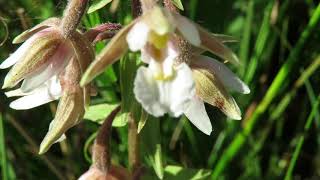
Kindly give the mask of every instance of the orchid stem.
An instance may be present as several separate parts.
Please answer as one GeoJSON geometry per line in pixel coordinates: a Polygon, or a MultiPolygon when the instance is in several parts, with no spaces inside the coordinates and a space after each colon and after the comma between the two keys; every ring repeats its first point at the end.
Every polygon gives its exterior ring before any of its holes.
{"type": "Polygon", "coordinates": [[[157,4],[157,0],[140,0],[142,9],[142,12],[145,12],[151,9],[157,4]]]}
{"type": "Polygon", "coordinates": [[[133,116],[130,112],[129,116],[128,125],[128,151],[129,167],[134,171],[138,169],[140,164],[139,153],[139,139],[137,131],[137,125],[134,118],[133,117],[133,116]]]}
{"type": "Polygon", "coordinates": [[[69,0],[69,2],[64,12],[63,19],[62,17],[61,27],[64,37],[67,38],[71,35],[71,33],[75,31],[79,24],[83,15],[86,10],[87,4],[88,4],[88,0],[69,0]]]}
{"type": "Polygon", "coordinates": [[[95,141],[93,147],[93,166],[94,166],[103,172],[108,172],[111,166],[110,147],[109,149],[110,143],[110,139],[111,133],[112,123],[116,116],[119,111],[120,111],[121,107],[119,106],[115,108],[105,120],[101,126],[99,130],[95,141]]]}

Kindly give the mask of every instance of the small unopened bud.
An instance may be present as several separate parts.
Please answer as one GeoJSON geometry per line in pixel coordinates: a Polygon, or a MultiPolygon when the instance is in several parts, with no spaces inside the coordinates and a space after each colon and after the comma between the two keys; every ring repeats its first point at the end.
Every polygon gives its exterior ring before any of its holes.
{"type": "Polygon", "coordinates": [[[130,179],[130,175],[128,171],[124,168],[119,166],[111,166],[110,170],[106,173],[93,166],[85,173],[78,179],[81,180],[128,180],[130,179]]]}
{"type": "Polygon", "coordinates": [[[88,0],[69,0],[69,2],[64,12],[64,15],[62,21],[61,26],[63,33],[64,37],[67,38],[71,35],[71,33],[75,31],[80,22],[83,15],[86,10],[87,4],[88,4],[88,0]]]}

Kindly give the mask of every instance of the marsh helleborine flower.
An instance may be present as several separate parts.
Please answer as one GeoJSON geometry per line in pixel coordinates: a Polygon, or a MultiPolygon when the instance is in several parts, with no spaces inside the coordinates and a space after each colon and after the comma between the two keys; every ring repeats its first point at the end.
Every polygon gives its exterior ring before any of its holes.
{"type": "Polygon", "coordinates": [[[154,5],[154,7],[143,12],[143,15],[122,29],[109,43],[98,57],[89,67],[82,79],[81,84],[85,85],[101,72],[109,65],[116,61],[128,48],[133,51],[141,51],[142,61],[148,64],[148,67],[140,67],[137,72],[136,78],[134,84],[134,92],[137,100],[147,112],[157,117],[161,116],[167,113],[175,117],[185,114],[191,122],[203,132],[209,135],[212,130],[210,120],[205,110],[204,101],[221,109],[227,116],[233,119],[241,119],[241,113],[235,101],[228,93],[226,89],[231,90],[235,90],[242,93],[249,93],[250,89],[223,64],[211,58],[199,55],[203,52],[207,50],[213,53],[222,59],[229,61],[237,65],[239,62],[235,54],[228,48],[224,44],[225,41],[229,41],[229,37],[211,34],[202,28],[181,15],[172,12],[154,5]]]}
{"type": "MultiPolygon", "coordinates": [[[[65,131],[77,124],[83,117],[85,109],[89,102],[90,90],[90,86],[82,87],[79,86],[80,79],[85,69],[94,58],[94,51],[87,37],[76,31],[72,32],[66,39],[58,26],[61,21],[56,18],[46,20],[42,23],[18,36],[13,42],[16,43],[25,41],[19,49],[14,53],[0,65],[1,68],[7,68],[13,66],[6,77],[3,88],[12,87],[23,80],[21,87],[15,90],[6,93],[7,97],[18,96],[24,96],[10,103],[10,107],[14,109],[29,109],[55,100],[60,99],[54,120],[50,123],[49,130],[41,144],[39,154],[43,153],[47,151],[53,143],[63,139],[65,131]]],[[[100,26],[98,31],[91,31],[90,36],[93,41],[98,34],[106,28],[100,26]]]]}

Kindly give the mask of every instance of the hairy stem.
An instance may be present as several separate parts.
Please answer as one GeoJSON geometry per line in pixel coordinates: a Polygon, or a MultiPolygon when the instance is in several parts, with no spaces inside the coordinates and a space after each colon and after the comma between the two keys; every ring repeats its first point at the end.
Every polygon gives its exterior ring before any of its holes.
{"type": "Polygon", "coordinates": [[[64,37],[67,38],[71,35],[71,33],[75,31],[80,22],[83,15],[86,9],[88,2],[88,0],[69,0],[69,2],[64,12],[63,19],[62,17],[61,27],[64,37]]]}
{"type": "Polygon", "coordinates": [[[110,142],[110,137],[111,133],[112,123],[115,117],[120,110],[120,106],[119,106],[113,110],[101,126],[98,132],[93,148],[93,166],[94,166],[103,172],[107,172],[110,168],[111,165],[110,150],[109,146],[110,142]]]}
{"type": "Polygon", "coordinates": [[[143,13],[144,12],[145,12],[151,9],[157,4],[157,0],[140,0],[143,13]]]}

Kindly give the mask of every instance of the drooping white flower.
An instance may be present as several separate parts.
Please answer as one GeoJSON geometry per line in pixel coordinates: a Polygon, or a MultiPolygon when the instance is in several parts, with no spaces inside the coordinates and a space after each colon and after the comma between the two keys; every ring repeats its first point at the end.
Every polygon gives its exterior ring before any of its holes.
{"type": "Polygon", "coordinates": [[[20,88],[16,90],[10,91],[5,93],[7,97],[22,96],[22,97],[10,103],[10,107],[17,110],[21,110],[30,109],[50,102],[56,100],[60,98],[62,94],[62,90],[59,79],[58,80],[57,76],[53,76],[53,77],[38,87],[27,93],[24,93],[20,88]]]}
{"type": "MultiPolygon", "coordinates": [[[[148,20],[137,22],[128,33],[126,40],[127,40],[130,50],[135,51],[141,50],[142,61],[148,64],[148,67],[140,67],[137,72],[134,84],[134,93],[137,100],[148,113],[154,116],[159,117],[167,113],[175,117],[185,114],[196,127],[206,134],[210,134],[212,130],[210,120],[207,115],[203,104],[199,103],[195,93],[196,93],[195,84],[192,72],[188,65],[184,62],[178,65],[175,65],[176,58],[178,57],[180,52],[173,39],[176,35],[174,30],[175,26],[173,22],[168,22],[168,31],[163,31],[157,32],[155,28],[149,23],[148,20]]],[[[200,43],[200,38],[194,26],[187,22],[182,22],[189,25],[189,31],[184,30],[184,34],[189,36],[190,42],[199,45],[200,43]]],[[[170,21],[169,17],[164,17],[163,21],[170,21]]]]}

